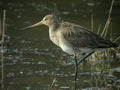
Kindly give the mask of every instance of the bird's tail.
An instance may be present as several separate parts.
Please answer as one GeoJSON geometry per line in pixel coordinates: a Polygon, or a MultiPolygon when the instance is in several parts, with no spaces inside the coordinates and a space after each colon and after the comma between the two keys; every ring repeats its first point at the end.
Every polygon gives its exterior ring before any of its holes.
{"type": "Polygon", "coordinates": [[[111,47],[118,47],[119,45],[115,43],[113,43],[112,42],[111,47]]]}

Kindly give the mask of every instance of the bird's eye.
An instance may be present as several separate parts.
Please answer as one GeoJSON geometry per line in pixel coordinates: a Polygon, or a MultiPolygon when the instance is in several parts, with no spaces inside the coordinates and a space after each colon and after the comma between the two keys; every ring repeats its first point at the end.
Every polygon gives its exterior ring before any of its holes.
{"type": "Polygon", "coordinates": [[[49,19],[45,18],[45,21],[49,19]]]}

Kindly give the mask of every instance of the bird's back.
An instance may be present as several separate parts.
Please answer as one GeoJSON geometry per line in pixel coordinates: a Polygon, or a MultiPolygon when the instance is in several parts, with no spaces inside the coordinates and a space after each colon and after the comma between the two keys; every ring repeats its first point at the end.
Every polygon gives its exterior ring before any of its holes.
{"type": "Polygon", "coordinates": [[[98,35],[87,29],[79,25],[74,24],[67,22],[63,22],[59,25],[61,26],[59,27],[63,36],[66,41],[68,41],[71,46],[77,48],[90,48],[95,49],[100,48],[104,48],[117,47],[117,44],[116,44],[104,39],[98,35]]]}

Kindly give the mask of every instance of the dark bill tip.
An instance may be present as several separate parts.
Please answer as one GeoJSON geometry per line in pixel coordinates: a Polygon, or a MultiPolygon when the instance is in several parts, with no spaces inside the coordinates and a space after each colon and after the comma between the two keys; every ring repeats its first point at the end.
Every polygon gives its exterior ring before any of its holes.
{"type": "Polygon", "coordinates": [[[41,21],[37,23],[27,27],[20,29],[21,30],[26,30],[27,29],[36,27],[42,25],[42,22],[41,21]]]}
{"type": "Polygon", "coordinates": [[[22,31],[32,28],[29,26],[21,29],[20,30],[22,31]]]}

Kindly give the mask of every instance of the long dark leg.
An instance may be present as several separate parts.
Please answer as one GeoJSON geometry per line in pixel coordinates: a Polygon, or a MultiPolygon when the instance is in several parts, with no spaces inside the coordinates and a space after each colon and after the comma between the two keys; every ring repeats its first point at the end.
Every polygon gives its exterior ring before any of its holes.
{"type": "Polygon", "coordinates": [[[84,62],[86,58],[93,54],[95,52],[92,52],[82,58],[78,63],[78,65],[83,62],[84,62]]]}
{"type": "Polygon", "coordinates": [[[78,65],[76,53],[74,57],[75,61],[75,90],[77,89],[77,83],[76,80],[77,82],[78,70],[78,65]]]}

